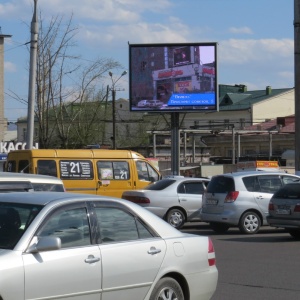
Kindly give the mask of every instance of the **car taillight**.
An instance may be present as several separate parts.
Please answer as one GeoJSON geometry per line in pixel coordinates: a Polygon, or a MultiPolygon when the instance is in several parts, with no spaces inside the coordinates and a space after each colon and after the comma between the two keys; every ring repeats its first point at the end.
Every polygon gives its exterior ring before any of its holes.
{"type": "Polygon", "coordinates": [[[136,196],[123,196],[122,198],[129,201],[139,204],[141,204],[150,203],[150,199],[146,197],[136,196]]]}
{"type": "Polygon", "coordinates": [[[297,203],[294,209],[294,212],[300,212],[300,203],[297,203]]]}
{"type": "Polygon", "coordinates": [[[208,262],[209,266],[213,266],[216,265],[216,261],[214,248],[211,238],[208,237],[208,262]]]}
{"type": "Polygon", "coordinates": [[[239,194],[239,192],[237,191],[231,191],[230,193],[229,191],[226,197],[224,202],[231,203],[229,202],[234,202],[237,198],[239,194]]]}
{"type": "Polygon", "coordinates": [[[274,211],[274,204],[271,202],[269,202],[268,209],[270,211],[274,211]]]}

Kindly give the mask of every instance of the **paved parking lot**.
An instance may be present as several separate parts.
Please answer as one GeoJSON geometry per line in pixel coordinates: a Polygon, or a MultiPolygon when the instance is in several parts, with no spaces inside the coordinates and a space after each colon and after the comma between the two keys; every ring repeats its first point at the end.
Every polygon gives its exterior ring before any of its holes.
{"type": "Polygon", "coordinates": [[[202,235],[207,235],[211,237],[213,241],[217,258],[217,265],[219,272],[219,278],[217,290],[211,300],[292,300],[300,299],[300,287],[299,283],[300,273],[300,241],[293,240],[288,233],[268,227],[263,227],[257,235],[244,235],[240,233],[238,229],[232,228],[227,233],[222,235],[216,234],[204,223],[195,223],[193,224],[188,224],[181,230],[187,232],[202,235]]]}

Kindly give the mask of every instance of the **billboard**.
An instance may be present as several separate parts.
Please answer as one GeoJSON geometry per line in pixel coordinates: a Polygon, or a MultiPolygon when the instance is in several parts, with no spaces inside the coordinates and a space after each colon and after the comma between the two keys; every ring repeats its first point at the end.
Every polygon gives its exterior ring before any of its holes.
{"type": "Polygon", "coordinates": [[[217,76],[217,43],[179,43],[175,44],[129,44],[129,89],[130,111],[155,112],[197,112],[201,111],[205,112],[218,110],[217,76]]]}

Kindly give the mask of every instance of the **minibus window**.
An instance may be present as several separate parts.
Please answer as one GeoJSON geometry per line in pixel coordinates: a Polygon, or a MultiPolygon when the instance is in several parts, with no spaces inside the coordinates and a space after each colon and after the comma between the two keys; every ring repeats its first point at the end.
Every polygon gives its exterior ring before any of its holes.
{"type": "Polygon", "coordinates": [[[16,161],[12,160],[9,160],[7,163],[6,168],[7,172],[17,172],[16,167],[16,161]]]}
{"type": "Polygon", "coordinates": [[[126,180],[130,179],[130,174],[128,162],[124,161],[120,161],[116,162],[117,161],[98,161],[97,163],[98,171],[98,175],[99,179],[106,180],[112,180],[110,179],[119,180],[126,180]]]}
{"type": "Polygon", "coordinates": [[[159,179],[159,175],[154,169],[151,165],[143,161],[136,161],[137,170],[138,172],[138,176],[139,180],[144,181],[149,181],[154,182],[158,180],[159,179]]]}
{"type": "Polygon", "coordinates": [[[21,160],[19,161],[18,172],[21,173],[29,173],[29,166],[30,164],[28,160],[21,160]]]}
{"type": "Polygon", "coordinates": [[[48,175],[57,177],[57,171],[56,164],[55,160],[38,160],[37,163],[37,174],[48,175]]]}

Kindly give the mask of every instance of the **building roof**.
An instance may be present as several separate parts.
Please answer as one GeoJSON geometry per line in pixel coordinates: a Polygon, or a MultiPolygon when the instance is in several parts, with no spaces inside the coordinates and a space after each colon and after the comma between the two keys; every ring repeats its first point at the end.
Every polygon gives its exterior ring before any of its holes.
{"type": "Polygon", "coordinates": [[[219,85],[219,111],[236,110],[246,110],[250,108],[253,104],[276,97],[280,95],[289,92],[295,88],[273,89],[268,85],[265,90],[247,91],[247,87],[244,85],[237,85],[233,86],[223,85],[219,85]]]}
{"type": "Polygon", "coordinates": [[[270,131],[274,130],[278,130],[279,133],[283,133],[287,134],[291,133],[295,133],[295,115],[290,115],[292,116],[280,117],[257,124],[245,127],[244,129],[249,131],[253,130],[270,131]]]}

